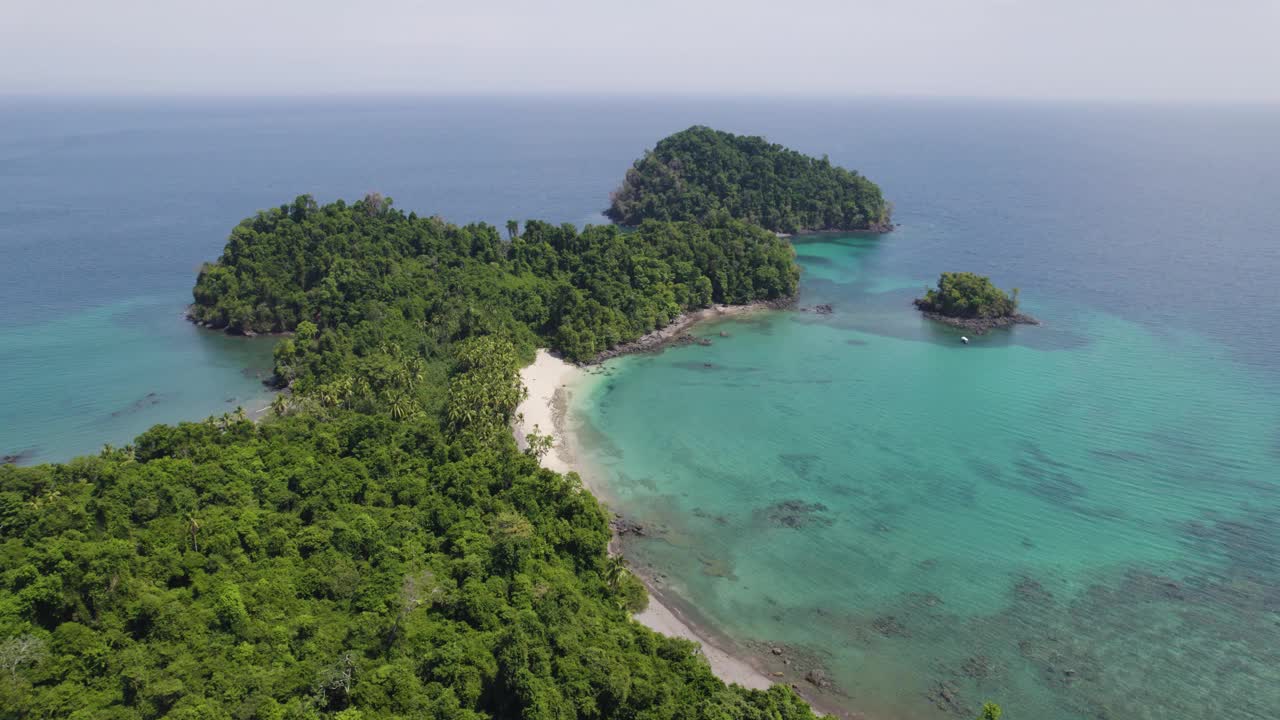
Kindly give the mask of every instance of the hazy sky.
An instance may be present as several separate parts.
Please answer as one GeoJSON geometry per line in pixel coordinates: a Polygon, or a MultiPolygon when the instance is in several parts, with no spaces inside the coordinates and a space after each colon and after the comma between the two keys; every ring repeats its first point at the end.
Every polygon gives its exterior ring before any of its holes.
{"type": "Polygon", "coordinates": [[[407,0],[9,0],[0,15],[0,93],[115,94],[539,93],[559,92],[877,95],[882,94],[1070,98],[1280,101],[1280,0],[557,0],[545,3],[502,0],[411,1],[407,0]]]}

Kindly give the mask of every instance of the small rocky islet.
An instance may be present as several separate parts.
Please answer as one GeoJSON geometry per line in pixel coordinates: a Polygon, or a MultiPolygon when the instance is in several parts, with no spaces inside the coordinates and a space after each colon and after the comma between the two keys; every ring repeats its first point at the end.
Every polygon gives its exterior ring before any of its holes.
{"type": "Polygon", "coordinates": [[[940,275],[936,288],[927,289],[924,297],[917,298],[912,302],[928,319],[972,332],[978,335],[984,334],[994,329],[1020,324],[1040,325],[1039,319],[1018,312],[1018,288],[1007,293],[994,285],[989,277],[977,275],[969,272],[945,272],[940,275]]]}

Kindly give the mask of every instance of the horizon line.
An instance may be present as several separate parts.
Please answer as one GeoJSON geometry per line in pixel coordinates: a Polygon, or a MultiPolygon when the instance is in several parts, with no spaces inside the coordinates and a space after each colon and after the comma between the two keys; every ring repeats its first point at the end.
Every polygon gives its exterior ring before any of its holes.
{"type": "Polygon", "coordinates": [[[1047,96],[914,94],[910,93],[822,94],[803,92],[751,93],[690,91],[683,90],[626,92],[581,90],[529,91],[355,91],[288,93],[228,92],[33,92],[0,90],[0,102],[17,100],[76,101],[193,101],[210,100],[267,101],[438,100],[614,100],[757,101],[816,101],[839,102],[876,101],[918,101],[1016,103],[1048,105],[1181,106],[1198,106],[1280,108],[1280,99],[1238,98],[1196,98],[1047,96]]]}

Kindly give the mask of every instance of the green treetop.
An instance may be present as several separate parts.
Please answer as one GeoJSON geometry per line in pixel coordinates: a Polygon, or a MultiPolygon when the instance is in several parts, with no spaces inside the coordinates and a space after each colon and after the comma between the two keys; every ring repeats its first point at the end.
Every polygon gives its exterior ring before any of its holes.
{"type": "Polygon", "coordinates": [[[1006,293],[994,285],[988,277],[966,272],[946,272],[941,274],[936,288],[927,290],[925,296],[914,301],[916,306],[922,310],[956,318],[998,318],[1016,315],[1018,290],[1014,289],[1012,294],[1006,293]]]}

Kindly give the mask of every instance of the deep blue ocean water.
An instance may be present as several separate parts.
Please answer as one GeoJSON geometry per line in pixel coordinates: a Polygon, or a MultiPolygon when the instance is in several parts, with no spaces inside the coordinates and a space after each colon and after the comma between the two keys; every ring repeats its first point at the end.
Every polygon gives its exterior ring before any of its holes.
{"type": "Polygon", "coordinates": [[[310,191],[323,201],[379,190],[406,208],[455,220],[594,222],[630,161],[658,138],[697,122],[760,135],[860,170],[882,185],[903,227],[884,237],[801,239],[802,303],[832,302],[833,317],[769,314],[704,329],[715,344],[622,361],[582,399],[585,439],[614,507],[666,531],[627,551],[744,648],[774,642],[826,668],[839,690],[830,699],[880,718],[962,717],[989,696],[1020,718],[1271,716],[1280,704],[1280,360],[1280,202],[1280,109],[1255,107],[1106,105],[905,100],[799,101],[660,99],[368,99],[357,100],[0,100],[0,453],[31,450],[34,461],[60,460],[128,439],[148,426],[266,403],[259,376],[269,365],[270,339],[232,339],[192,327],[180,318],[199,263],[217,256],[230,228],[242,217],[310,191]],[[1046,324],[983,338],[966,348],[913,313],[908,299],[942,270],[973,270],[1022,291],[1023,303],[1046,324]],[[949,683],[961,701],[938,709],[938,683],[949,683]]]}

